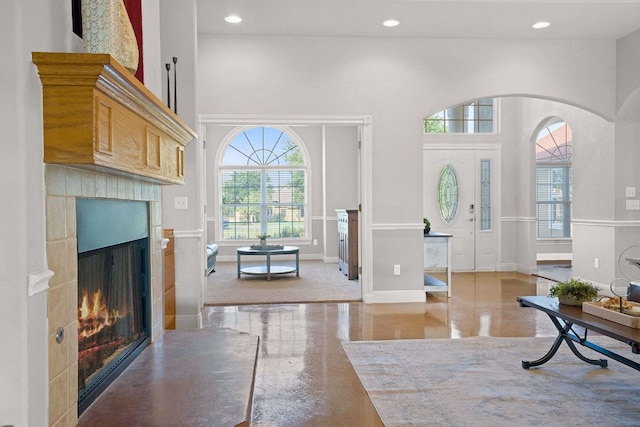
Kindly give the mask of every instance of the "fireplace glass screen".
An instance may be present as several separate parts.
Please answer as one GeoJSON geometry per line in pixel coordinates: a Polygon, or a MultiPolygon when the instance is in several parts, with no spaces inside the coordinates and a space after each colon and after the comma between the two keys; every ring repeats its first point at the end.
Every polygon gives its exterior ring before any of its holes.
{"type": "Polygon", "coordinates": [[[112,375],[116,375],[128,364],[126,360],[134,354],[148,336],[148,330],[146,316],[147,311],[145,286],[147,238],[78,254],[78,377],[79,403],[112,375]]]}

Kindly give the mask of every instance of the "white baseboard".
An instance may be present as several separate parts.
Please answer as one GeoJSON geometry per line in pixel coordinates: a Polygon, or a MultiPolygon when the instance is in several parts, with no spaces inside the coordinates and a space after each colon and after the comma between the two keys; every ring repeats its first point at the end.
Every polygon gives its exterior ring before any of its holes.
{"type": "Polygon", "coordinates": [[[202,329],[202,316],[200,312],[199,314],[195,315],[176,315],[176,329],[202,329]]]}
{"type": "Polygon", "coordinates": [[[515,263],[502,263],[502,264],[498,266],[498,271],[503,272],[507,272],[516,271],[517,267],[517,264],[515,263]]]}
{"type": "Polygon", "coordinates": [[[572,261],[572,253],[538,253],[536,257],[537,257],[537,261],[572,261]]]}
{"type": "Polygon", "coordinates": [[[364,295],[363,299],[365,303],[401,303],[422,302],[426,302],[426,293],[422,290],[408,290],[404,291],[374,291],[364,295]]]}
{"type": "Polygon", "coordinates": [[[517,272],[527,275],[532,275],[537,273],[537,266],[527,266],[519,265],[516,269],[517,272]]]}

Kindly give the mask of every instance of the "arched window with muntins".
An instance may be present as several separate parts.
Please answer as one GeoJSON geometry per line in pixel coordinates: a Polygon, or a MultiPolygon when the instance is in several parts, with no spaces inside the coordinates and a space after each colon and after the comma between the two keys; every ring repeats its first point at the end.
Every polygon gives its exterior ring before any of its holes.
{"type": "Polygon", "coordinates": [[[307,234],[306,207],[307,165],[298,141],[283,129],[275,127],[258,126],[239,130],[230,140],[224,150],[219,168],[219,187],[221,198],[220,208],[223,240],[233,240],[256,239],[258,235],[266,234],[271,239],[290,239],[304,238],[307,234]]]}
{"type": "Polygon", "coordinates": [[[538,238],[571,238],[572,198],[572,131],[565,121],[555,120],[546,125],[538,134],[536,140],[536,226],[538,238]]]}

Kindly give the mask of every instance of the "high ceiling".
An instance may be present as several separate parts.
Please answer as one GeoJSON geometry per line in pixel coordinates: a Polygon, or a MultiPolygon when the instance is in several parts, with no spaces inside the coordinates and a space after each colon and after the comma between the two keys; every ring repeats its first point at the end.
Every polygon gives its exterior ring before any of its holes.
{"type": "Polygon", "coordinates": [[[410,37],[439,38],[504,38],[527,39],[617,39],[629,34],[640,28],[640,0],[448,0],[444,1],[428,0],[197,0],[198,33],[246,35],[286,36],[410,37]],[[223,18],[230,14],[241,16],[243,20],[240,24],[227,24],[223,18]],[[543,30],[533,30],[530,25],[541,20],[548,21],[552,25],[543,30]],[[392,29],[381,26],[382,21],[393,18],[400,21],[400,25],[392,29]]]}

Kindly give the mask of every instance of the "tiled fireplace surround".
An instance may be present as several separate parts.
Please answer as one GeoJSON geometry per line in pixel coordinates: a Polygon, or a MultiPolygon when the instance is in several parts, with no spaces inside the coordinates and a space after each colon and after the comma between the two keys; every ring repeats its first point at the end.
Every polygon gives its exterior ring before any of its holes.
{"type": "Polygon", "coordinates": [[[49,283],[48,300],[49,424],[58,427],[75,426],[77,422],[78,370],[77,313],[78,308],[77,287],[76,197],[82,197],[146,201],[149,205],[150,242],[151,254],[151,340],[155,340],[163,331],[163,310],[162,197],[161,185],[122,175],[114,175],[50,164],[45,166],[46,195],[46,230],[47,257],[49,268],[54,274],[49,283]],[[60,345],[56,341],[56,331],[60,325],[65,328],[65,339],[60,345]]]}

